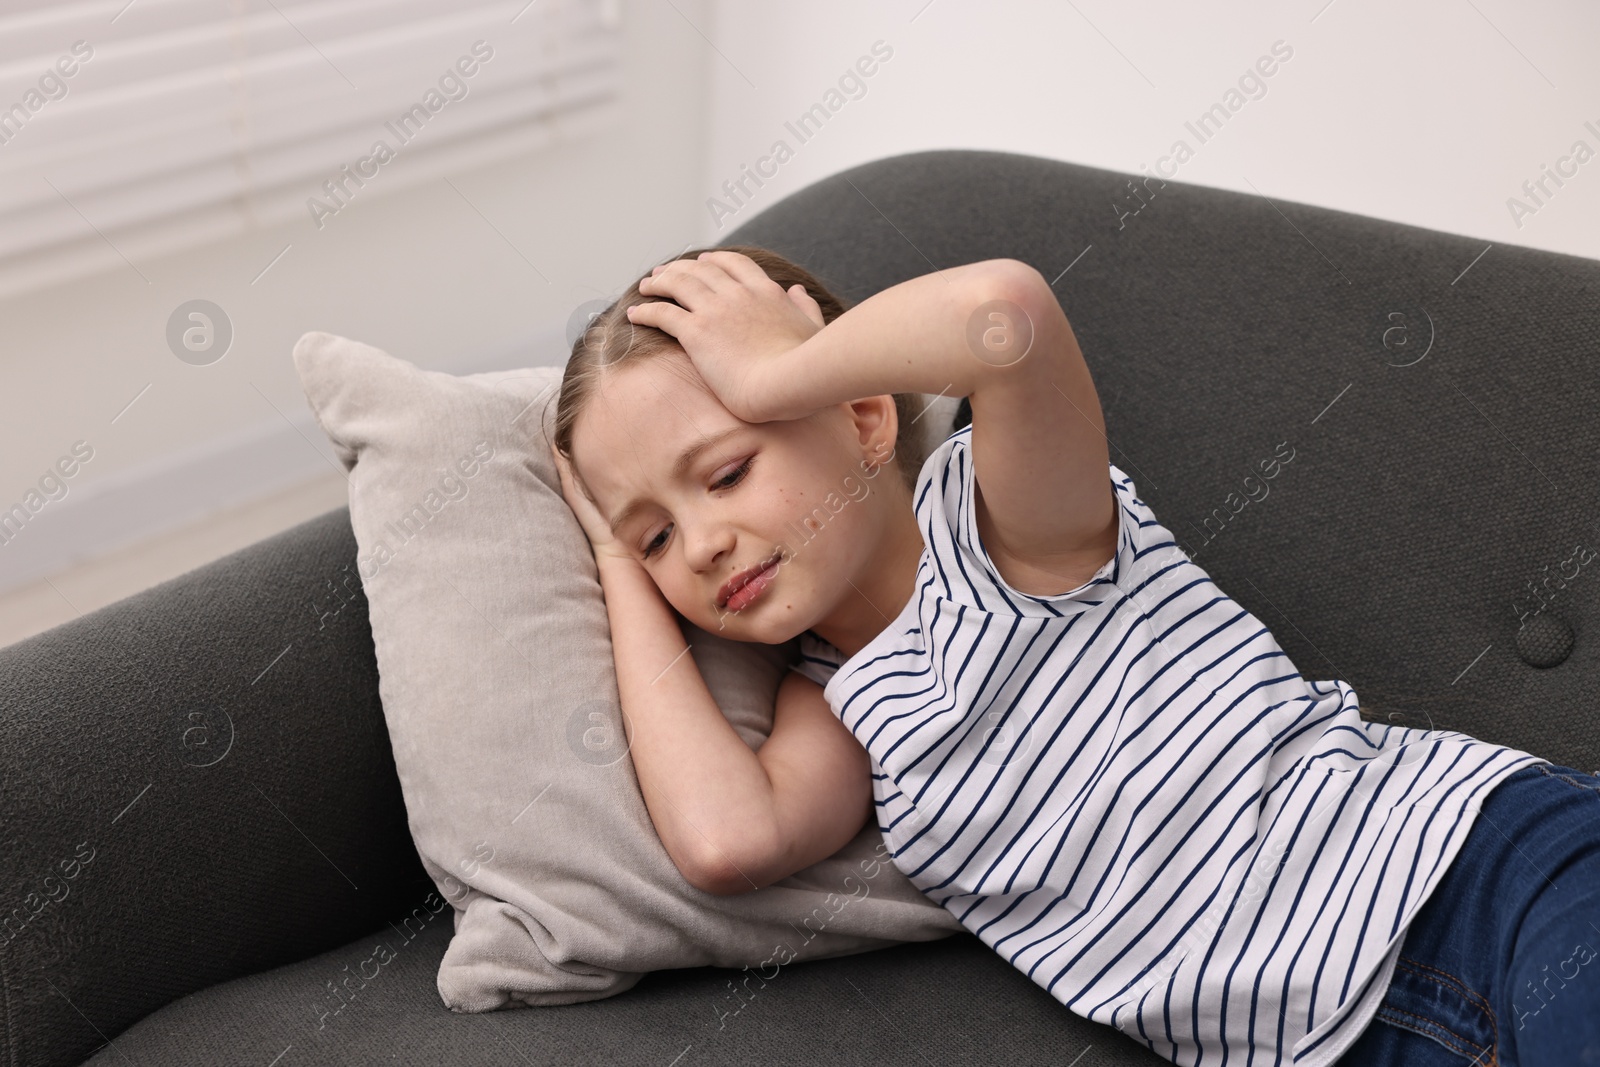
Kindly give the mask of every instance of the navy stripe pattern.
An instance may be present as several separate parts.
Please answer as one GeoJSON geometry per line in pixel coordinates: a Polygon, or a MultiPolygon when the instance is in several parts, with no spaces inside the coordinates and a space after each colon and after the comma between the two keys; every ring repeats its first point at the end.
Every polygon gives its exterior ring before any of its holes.
{"type": "Polygon", "coordinates": [[[1051,597],[1021,593],[1002,579],[979,539],[974,512],[970,425],[949,436],[920,471],[914,505],[925,543],[915,594],[892,624],[849,660],[809,630],[802,634],[799,671],[824,687],[828,704],[870,753],[878,822],[896,864],[919,889],[1075,1013],[1122,1030],[1172,1062],[1188,1065],[1323,1065],[1333,1063],[1371,1019],[1386,988],[1407,924],[1445,873],[1493,784],[1539,758],[1454,731],[1400,728],[1362,721],[1348,683],[1304,680],[1263,623],[1226,596],[1174,541],[1120,469],[1108,466],[1120,518],[1117,553],[1085,585],[1051,597]]]}

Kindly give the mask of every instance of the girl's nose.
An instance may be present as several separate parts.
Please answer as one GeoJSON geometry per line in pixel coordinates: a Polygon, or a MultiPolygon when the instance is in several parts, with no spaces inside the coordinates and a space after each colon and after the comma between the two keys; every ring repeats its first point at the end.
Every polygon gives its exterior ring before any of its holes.
{"type": "Polygon", "coordinates": [[[702,573],[726,567],[735,542],[733,531],[726,523],[708,521],[689,523],[683,532],[686,561],[691,568],[702,573]]]}

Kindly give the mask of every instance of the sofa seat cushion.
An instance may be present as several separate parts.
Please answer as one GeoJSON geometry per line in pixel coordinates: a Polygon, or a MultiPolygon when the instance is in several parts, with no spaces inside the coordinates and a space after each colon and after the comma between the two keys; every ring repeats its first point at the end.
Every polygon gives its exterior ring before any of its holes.
{"type": "Polygon", "coordinates": [[[594,1063],[689,1067],[741,1067],[753,1063],[926,1067],[930,1063],[1004,1063],[1009,1065],[1135,1067],[1167,1063],[1124,1035],[1080,1019],[969,933],[844,957],[798,962],[763,972],[706,967],[651,972],[625,994],[613,998],[512,1012],[454,1013],[440,1003],[433,982],[451,935],[447,909],[425,926],[386,927],[329,953],[192,993],[139,1022],[86,1062],[93,1067],[160,1064],[164,1067],[322,1067],[406,1063],[463,1067],[594,1063]]]}

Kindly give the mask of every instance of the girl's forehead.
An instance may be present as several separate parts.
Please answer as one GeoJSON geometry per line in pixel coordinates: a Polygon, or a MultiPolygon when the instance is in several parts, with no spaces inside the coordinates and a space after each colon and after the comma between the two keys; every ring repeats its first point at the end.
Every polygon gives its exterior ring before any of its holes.
{"type": "Polygon", "coordinates": [[[640,447],[659,449],[681,439],[703,434],[730,423],[738,423],[686,362],[682,368],[673,366],[672,357],[662,356],[604,370],[576,424],[588,431],[591,438],[631,451],[640,447]]]}
{"type": "Polygon", "coordinates": [[[606,372],[574,424],[573,443],[580,474],[602,506],[619,507],[634,495],[647,494],[676,477],[680,458],[696,446],[712,440],[711,456],[734,446],[726,438],[738,431],[761,434],[761,427],[736,419],[696,377],[689,378],[655,358],[606,372]]]}

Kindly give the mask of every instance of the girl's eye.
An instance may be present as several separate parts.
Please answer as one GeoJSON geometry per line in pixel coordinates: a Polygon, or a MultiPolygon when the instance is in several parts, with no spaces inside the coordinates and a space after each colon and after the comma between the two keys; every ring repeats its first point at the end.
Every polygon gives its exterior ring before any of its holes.
{"type": "Polygon", "coordinates": [[[714,488],[729,488],[741,481],[752,465],[753,456],[745,460],[733,471],[727,476],[714,483],[714,488]]]}
{"type": "Polygon", "coordinates": [[[665,535],[667,529],[664,529],[646,545],[643,551],[643,555],[645,559],[649,559],[661,546],[660,541],[665,535]]]}
{"type": "MultiPolygon", "coordinates": [[[[724,489],[731,488],[741,482],[748,473],[753,463],[753,456],[743,461],[740,465],[723,478],[718,480],[711,485],[713,489],[724,489]]],[[[643,559],[649,559],[665,545],[663,539],[672,525],[670,524],[652,538],[642,551],[643,559]]]]}

